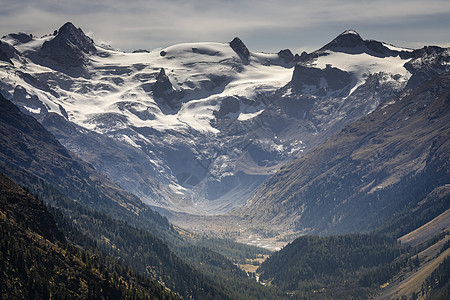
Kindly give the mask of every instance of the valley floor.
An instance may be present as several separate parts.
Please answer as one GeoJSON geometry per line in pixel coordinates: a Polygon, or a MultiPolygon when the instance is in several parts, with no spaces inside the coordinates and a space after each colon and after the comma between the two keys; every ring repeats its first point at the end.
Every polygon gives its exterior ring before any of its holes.
{"type": "Polygon", "coordinates": [[[169,218],[170,222],[176,225],[199,234],[215,237],[225,238],[234,240],[237,242],[267,249],[273,251],[277,251],[303,233],[297,232],[281,232],[273,230],[265,230],[258,228],[252,226],[238,217],[237,216],[229,215],[203,216],[186,214],[178,214],[169,218]]]}

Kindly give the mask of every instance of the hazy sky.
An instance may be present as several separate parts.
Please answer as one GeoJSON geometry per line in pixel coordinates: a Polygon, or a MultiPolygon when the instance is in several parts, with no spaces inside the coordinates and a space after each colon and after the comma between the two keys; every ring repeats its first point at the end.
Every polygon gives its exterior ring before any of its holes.
{"type": "Polygon", "coordinates": [[[266,0],[124,0],[0,0],[0,35],[22,31],[40,36],[52,32],[68,21],[81,28],[99,44],[105,43],[125,51],[131,51],[138,48],[149,49],[161,48],[181,42],[206,41],[228,42],[238,35],[252,51],[276,52],[281,49],[290,48],[294,53],[302,50],[311,51],[322,46],[346,29],[356,29],[364,39],[374,39],[400,46],[418,48],[428,44],[450,46],[450,0],[266,0]]]}

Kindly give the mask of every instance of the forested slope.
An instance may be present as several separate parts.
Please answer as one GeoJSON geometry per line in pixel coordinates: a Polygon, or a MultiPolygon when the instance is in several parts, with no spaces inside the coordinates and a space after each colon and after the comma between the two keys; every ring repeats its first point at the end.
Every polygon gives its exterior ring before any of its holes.
{"type": "Polygon", "coordinates": [[[131,268],[125,266],[111,257],[83,250],[67,242],[62,232],[58,229],[55,221],[50,213],[41,201],[21,188],[0,173],[0,259],[1,263],[0,272],[0,298],[5,299],[154,299],[177,299],[176,295],[168,291],[164,287],[141,276],[137,276],[131,268]]]}

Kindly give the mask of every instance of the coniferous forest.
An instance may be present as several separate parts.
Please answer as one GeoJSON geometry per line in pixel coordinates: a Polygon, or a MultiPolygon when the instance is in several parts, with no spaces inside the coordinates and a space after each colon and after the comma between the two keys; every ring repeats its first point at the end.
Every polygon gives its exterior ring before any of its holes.
{"type": "Polygon", "coordinates": [[[52,216],[41,201],[18,186],[4,176],[0,174],[0,261],[2,261],[0,273],[0,294],[2,299],[174,299],[178,298],[175,294],[166,289],[162,285],[135,273],[132,268],[121,263],[116,259],[97,250],[92,252],[81,248],[67,241],[52,216]]]}

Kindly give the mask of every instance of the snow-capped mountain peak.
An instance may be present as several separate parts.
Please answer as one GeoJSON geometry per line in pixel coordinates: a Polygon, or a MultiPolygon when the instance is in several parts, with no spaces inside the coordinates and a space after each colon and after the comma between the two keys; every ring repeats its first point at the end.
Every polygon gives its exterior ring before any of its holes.
{"type": "Polygon", "coordinates": [[[345,50],[345,49],[358,47],[358,46],[362,46],[364,41],[363,40],[359,34],[354,30],[346,30],[330,42],[320,49],[321,50],[346,51],[345,50]]]}
{"type": "Polygon", "coordinates": [[[84,34],[81,28],[76,28],[71,22],[67,22],[58,30],[54,38],[44,42],[39,52],[41,56],[52,59],[58,63],[73,66],[81,66],[87,63],[88,59],[86,55],[95,53],[97,51],[93,40],[84,34]]]}
{"type": "MultiPolygon", "coordinates": [[[[0,88],[2,93],[24,111],[35,116],[67,147],[123,187],[152,205],[179,211],[204,214],[228,211],[244,203],[260,184],[283,164],[307,151],[350,122],[365,115],[403,90],[411,77],[419,72],[417,66],[433,61],[433,71],[442,72],[447,68],[445,50],[410,52],[374,41],[363,40],[354,30],[346,31],[322,48],[310,54],[294,55],[288,48],[272,54],[251,52],[238,37],[227,43],[210,42],[177,44],[160,50],[126,53],[98,46],[78,28],[67,22],[54,35],[37,38],[28,34],[8,35],[1,39],[0,50],[0,88]],[[428,59],[418,62],[422,56],[428,59]]],[[[428,75],[421,73],[417,80],[422,80],[428,75]]]]}
{"type": "Polygon", "coordinates": [[[341,32],[340,36],[351,35],[360,36],[358,32],[356,30],[350,29],[345,30],[342,34],[341,32]]]}
{"type": "Polygon", "coordinates": [[[51,43],[55,43],[59,40],[66,41],[64,42],[69,43],[78,48],[87,54],[97,52],[93,40],[84,34],[83,30],[80,28],[76,28],[71,22],[67,22],[58,30],[57,34],[53,40],[48,42],[44,43],[43,47],[51,43]]]}

